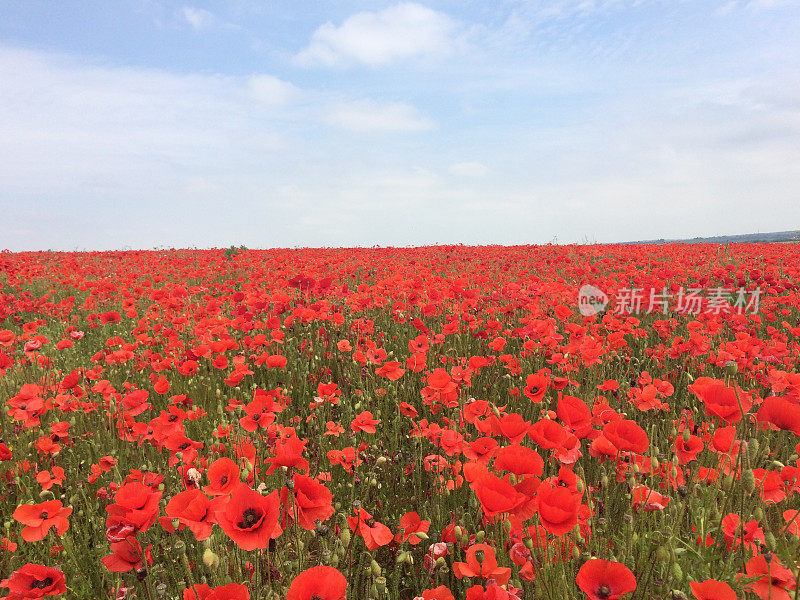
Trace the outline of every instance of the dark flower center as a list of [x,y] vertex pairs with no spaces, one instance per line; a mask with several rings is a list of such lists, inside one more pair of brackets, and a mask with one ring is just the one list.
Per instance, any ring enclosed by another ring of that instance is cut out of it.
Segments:
[[35,580],[31,583],[30,588],[33,589],[44,589],[48,588],[53,585],[53,581],[51,577],[48,577],[43,580]]
[[229,476],[225,475],[220,478],[220,483],[221,485],[225,485],[228,481],[228,477]]
[[609,598],[611,595],[611,591],[609,587],[610,586],[603,585],[598,589],[596,594],[598,598],[605,599]]
[[40,518],[46,520],[50,517],[48,517],[48,513],[47,511],[43,511],[40,515]]
[[241,521],[238,523],[238,527],[242,529],[248,529],[252,527],[256,523],[257,523],[261,516],[256,510],[252,508],[248,508],[243,512]]

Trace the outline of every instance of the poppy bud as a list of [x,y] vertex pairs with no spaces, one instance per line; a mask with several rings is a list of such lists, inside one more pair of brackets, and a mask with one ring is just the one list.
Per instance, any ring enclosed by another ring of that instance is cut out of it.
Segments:
[[682,581],[684,575],[680,565],[676,562],[672,564],[672,571],[673,575],[678,581]]
[[381,456],[376,459],[375,464],[378,468],[382,466],[387,462],[387,458],[385,456]]
[[219,556],[210,549],[206,549],[203,554],[202,558],[204,565],[208,568],[212,570],[216,570],[219,566],[220,562]]
[[339,558],[338,554],[334,553],[330,558],[330,562],[331,566],[336,567],[338,566],[339,562]]
[[724,370],[725,368],[725,373],[729,376],[735,376],[738,371],[738,364],[734,361],[728,361],[725,365]]
[[691,435],[688,429],[684,429],[682,433],[682,436],[684,443],[688,443],[690,439]]
[[748,469],[742,472],[741,478],[745,489],[748,493],[753,493],[756,488],[756,484],[755,477],[753,471]]
[[769,531],[768,530],[765,534],[765,538],[766,546],[769,548],[775,548],[776,542],[775,536]]
[[428,541],[429,537],[426,532],[419,531],[414,534],[415,536],[424,541]]
[[659,546],[656,551],[656,557],[659,562],[667,562],[670,557],[669,552],[667,548],[663,546]]
[[342,543],[344,546],[348,546],[350,544],[351,540],[351,535],[349,530],[343,530],[341,533],[341,539]]
[[405,551],[400,551],[396,557],[396,563],[401,564],[405,562],[406,556],[409,554]]
[[370,566],[371,567],[371,571],[373,576],[376,577],[380,576],[382,572],[380,565],[373,559]]
[[532,550],[534,546],[533,539],[529,537],[528,537],[523,540],[524,545],[527,549]]
[[481,543],[483,543],[485,537],[485,533],[482,529],[476,533],[476,542],[480,544]]
[[756,438],[752,438],[748,443],[747,449],[748,451],[748,458],[751,463],[755,463],[758,457],[759,449],[759,443]]

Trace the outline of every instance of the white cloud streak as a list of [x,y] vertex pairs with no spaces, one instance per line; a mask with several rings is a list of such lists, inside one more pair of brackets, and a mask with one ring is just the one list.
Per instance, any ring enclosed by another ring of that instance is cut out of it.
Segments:
[[299,65],[310,66],[319,65],[328,66],[358,63],[371,66],[379,66],[406,59],[420,57],[439,57],[448,55],[455,47],[457,24],[445,14],[412,2],[404,2],[377,12],[363,12],[350,16],[339,27],[330,22],[323,25],[314,32],[308,45],[295,56],[295,60]]

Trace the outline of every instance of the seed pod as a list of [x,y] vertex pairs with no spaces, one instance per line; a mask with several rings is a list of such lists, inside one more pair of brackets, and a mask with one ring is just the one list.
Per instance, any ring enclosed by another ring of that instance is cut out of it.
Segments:
[[736,375],[738,371],[738,364],[734,361],[728,361],[724,367],[726,375],[731,376],[731,377]]
[[375,579],[374,585],[375,589],[375,595],[381,596],[385,594],[386,590],[386,585],[387,581],[385,577],[379,576]]

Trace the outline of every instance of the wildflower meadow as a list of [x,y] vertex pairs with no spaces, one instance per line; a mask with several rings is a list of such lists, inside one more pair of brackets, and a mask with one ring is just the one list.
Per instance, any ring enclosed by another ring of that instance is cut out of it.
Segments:
[[269,250],[228,249],[107,252],[0,252],[0,598],[239,600],[511,600],[615,599],[798,600],[800,594],[800,251],[795,244],[504,246]]

